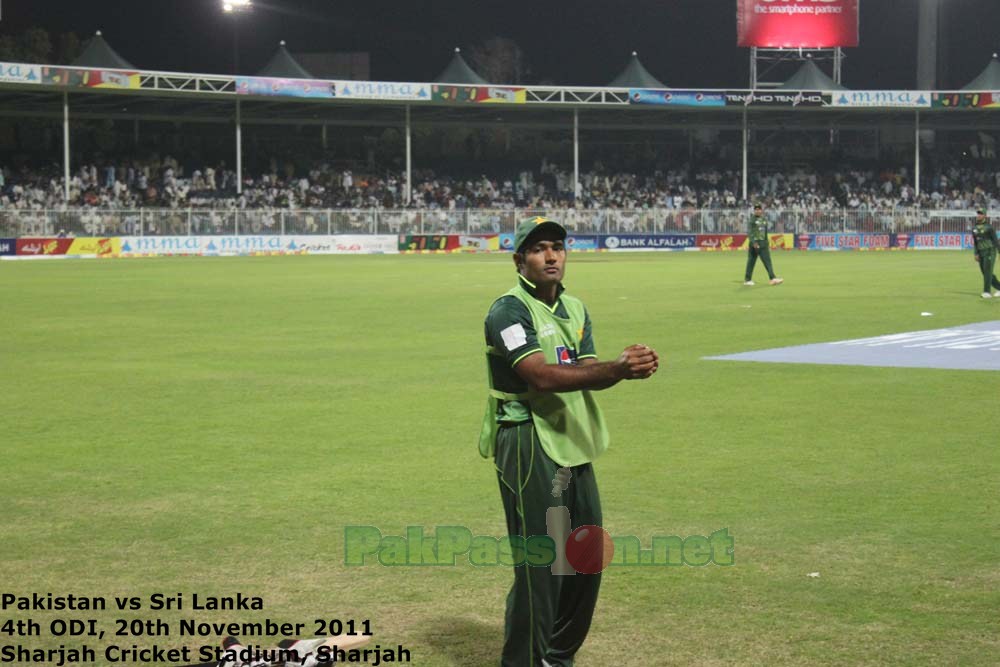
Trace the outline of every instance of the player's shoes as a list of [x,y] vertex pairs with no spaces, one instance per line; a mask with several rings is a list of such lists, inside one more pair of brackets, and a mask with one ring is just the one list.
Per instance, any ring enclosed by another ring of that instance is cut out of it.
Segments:
[[995,298],[1000,298],[1000,290],[995,290],[992,296]]
[[783,283],[784,282],[782,278],[780,278],[776,277],[776,278],[771,279],[769,283],[771,285],[779,285]]
[[982,298],[987,299],[991,298],[992,295],[988,292],[983,292],[981,295]]
[[748,280],[743,283],[744,286],[754,286],[755,284],[752,280]]

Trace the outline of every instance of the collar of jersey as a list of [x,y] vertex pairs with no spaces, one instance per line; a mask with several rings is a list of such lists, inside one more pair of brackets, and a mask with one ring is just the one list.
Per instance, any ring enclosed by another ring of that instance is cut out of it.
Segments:
[[550,306],[540,298],[537,293],[537,286],[529,281],[522,275],[518,274],[520,286],[534,298],[542,303],[548,309],[554,314],[560,303],[560,296],[566,290],[561,281],[557,287],[557,297],[554,304]]

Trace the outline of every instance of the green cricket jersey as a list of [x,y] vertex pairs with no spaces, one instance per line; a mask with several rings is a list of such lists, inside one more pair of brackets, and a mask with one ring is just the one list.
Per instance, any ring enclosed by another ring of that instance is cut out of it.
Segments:
[[750,242],[762,242],[766,243],[768,239],[768,224],[767,219],[763,216],[752,216],[748,228],[748,236]]
[[[529,308],[517,297],[507,294],[495,301],[486,317],[485,328],[486,344],[501,353],[488,355],[489,370],[495,388],[503,392],[520,394],[529,391],[529,387],[514,370],[515,365],[534,352],[542,352],[541,339],[543,343],[553,336],[555,330],[544,326],[540,336],[537,332]],[[580,359],[597,357],[593,340],[589,316],[584,308],[584,324],[578,340],[572,349],[567,350],[568,364]],[[497,422],[522,422],[530,420],[530,412],[523,401],[502,401],[498,407]],[[569,316],[562,298],[564,288],[561,284],[554,314],[564,319]],[[530,296],[535,297],[534,287],[519,275],[519,284]]]
[[607,433],[601,412],[590,391],[533,393],[514,368],[526,357],[541,352],[547,364],[576,364],[580,359],[596,357],[589,316],[580,300],[565,294],[561,284],[556,304],[550,306],[538,298],[533,285],[520,276],[518,285],[495,302],[486,317],[485,328],[490,395],[480,440],[480,451],[483,456],[492,455],[497,424],[532,421],[544,450],[555,461],[565,466],[581,465],[597,457],[607,448]]
[[1000,250],[1000,243],[993,227],[987,222],[974,224],[972,232],[974,243],[974,252],[978,254]]

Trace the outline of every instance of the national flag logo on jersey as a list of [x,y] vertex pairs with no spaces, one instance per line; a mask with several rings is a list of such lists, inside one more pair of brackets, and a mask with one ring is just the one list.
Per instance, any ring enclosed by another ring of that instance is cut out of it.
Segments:
[[576,365],[577,361],[577,352],[574,350],[565,346],[558,346],[555,348],[557,360],[559,365]]

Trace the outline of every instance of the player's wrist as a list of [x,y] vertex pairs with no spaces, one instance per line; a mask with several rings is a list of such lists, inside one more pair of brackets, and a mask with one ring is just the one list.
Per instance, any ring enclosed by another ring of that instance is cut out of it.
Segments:
[[630,370],[627,352],[623,352],[614,362],[611,362],[612,380],[617,381],[628,379],[630,375]]

